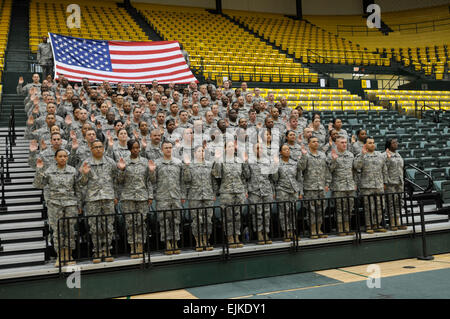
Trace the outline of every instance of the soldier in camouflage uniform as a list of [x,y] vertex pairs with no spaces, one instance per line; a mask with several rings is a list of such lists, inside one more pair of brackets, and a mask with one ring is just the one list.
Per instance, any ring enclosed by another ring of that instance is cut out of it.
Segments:
[[[212,173],[213,161],[205,161],[205,151],[202,146],[196,146],[194,153],[194,160],[192,163],[189,154],[185,154],[183,176],[183,180],[186,186],[189,203],[189,208],[205,207],[213,207],[218,187],[217,183]],[[207,209],[191,210],[192,226],[192,233],[196,241],[196,251],[211,250],[213,249],[209,242],[209,238],[212,233],[213,228],[212,219],[214,211],[212,208]]]
[[293,240],[294,236],[293,231],[294,233],[296,227],[295,222],[295,213],[296,201],[302,198],[303,194],[303,179],[301,169],[297,162],[293,161],[290,157],[290,150],[289,145],[285,144],[281,147],[281,160],[274,158],[275,163],[279,167],[273,176],[273,180],[275,185],[277,203],[280,202],[278,205],[279,220],[284,236],[286,242]]
[[225,156],[222,157],[223,153],[220,149],[215,155],[215,162],[213,166],[213,173],[214,177],[221,180],[219,192],[221,205],[224,210],[226,210],[226,218],[223,222],[225,225],[225,230],[230,248],[239,248],[244,246],[239,240],[239,236],[241,233],[241,219],[239,206],[227,209],[225,208],[229,205],[239,205],[245,204],[248,195],[246,187],[247,186],[246,181],[249,176],[249,172],[247,163],[234,155],[235,153],[235,145],[233,141],[227,141],[225,144]]
[[[325,194],[328,190],[331,180],[325,154],[319,150],[319,142],[318,138],[313,136],[309,140],[309,152],[302,146],[302,155],[299,161],[300,168],[303,172],[303,181],[304,197],[309,212],[309,216],[311,232],[311,239],[322,238],[328,237],[321,232],[322,216],[325,210],[324,203]],[[312,201],[310,199],[318,199]]]
[[331,172],[331,189],[333,193],[333,197],[336,198],[337,227],[339,236],[348,235],[353,235],[354,233],[350,231],[350,217],[354,207],[354,198],[356,195],[356,186],[355,179],[356,171],[354,168],[354,156],[351,152],[347,150],[347,139],[341,136],[336,139],[336,145],[337,151],[332,149],[327,158],[330,174]]
[[355,168],[360,171],[360,193],[364,198],[364,204],[366,228],[366,233],[372,233],[375,231],[382,232],[386,232],[386,230],[380,226],[382,222],[382,208],[384,205],[384,200],[383,196],[384,192],[384,185],[387,181],[387,169],[385,156],[376,150],[375,152],[376,146],[373,138],[368,137],[361,153],[357,155],[354,161],[355,163]]
[[158,219],[160,226],[161,238],[166,244],[166,254],[178,254],[181,252],[178,248],[177,242],[180,238],[179,228],[181,220],[181,210],[186,198],[185,189],[182,178],[182,162],[178,159],[172,157],[172,144],[164,141],[161,147],[163,156],[155,161],[149,160],[150,176],[154,189],[154,197],[156,200],[156,208],[158,212]]
[[[46,204],[48,211],[49,224],[53,230],[54,247],[58,255],[58,258],[55,267],[59,267],[59,259],[65,264],[73,264],[72,259],[72,253],[71,249],[75,248],[74,226],[80,205],[80,201],[77,183],[77,172],[75,168],[66,164],[68,160],[68,152],[65,150],[57,150],[54,155],[55,163],[45,169],[44,161],[39,158],[36,164],[36,173],[33,186],[40,189],[47,187],[49,191]],[[58,220],[65,217],[70,219],[60,221],[58,226]]]
[[[92,155],[85,160],[81,166],[80,170],[81,174],[79,181],[80,185],[84,186],[86,190],[85,199],[85,213],[87,217],[95,215],[113,215],[115,212],[114,205],[118,203],[118,197],[116,185],[118,170],[115,162],[110,157],[104,156],[104,147],[101,141],[97,140],[92,143],[91,148]],[[115,259],[110,256],[111,243],[114,236],[114,230],[113,226],[114,220],[114,216],[89,218],[88,221],[93,240],[94,256],[93,262],[96,263],[100,262],[102,257],[105,257],[104,261],[111,262]]]
[[404,163],[401,155],[397,151],[398,147],[398,143],[397,139],[388,139],[385,146],[386,150],[383,154],[386,158],[387,174],[386,194],[392,194],[387,196],[387,206],[390,223],[390,229],[394,231],[398,229],[404,229],[408,228],[400,223],[401,211],[402,196],[397,193],[404,193],[403,170]]
[[[126,213],[125,218],[127,229],[128,244],[131,246],[131,258],[142,258],[143,246],[147,237],[144,220],[148,213],[149,207],[152,203],[153,197],[153,190],[150,178],[149,164],[148,160],[139,156],[140,150],[140,143],[136,140],[130,140],[127,144],[131,155],[126,159],[120,158],[118,165],[120,171],[118,177],[118,183],[122,186],[120,190],[120,205],[123,213]],[[139,213],[137,214],[128,214],[130,213]]]
[[273,242],[269,239],[270,213],[270,204],[266,205],[252,205],[250,204],[269,203],[274,202],[274,188],[272,180],[272,174],[275,173],[276,167],[273,161],[268,156],[264,156],[262,146],[261,144],[254,144],[254,151],[256,154],[256,158],[249,162],[250,177],[247,184],[248,192],[248,199],[250,206],[250,212],[252,219],[253,227],[253,231],[257,232],[258,244],[270,244]]
[[161,148],[161,137],[162,135],[159,129],[155,129],[151,131],[150,135],[151,143],[148,143],[144,140],[141,141],[142,145],[141,156],[145,157],[150,160],[155,161],[158,159],[163,157],[162,151]]

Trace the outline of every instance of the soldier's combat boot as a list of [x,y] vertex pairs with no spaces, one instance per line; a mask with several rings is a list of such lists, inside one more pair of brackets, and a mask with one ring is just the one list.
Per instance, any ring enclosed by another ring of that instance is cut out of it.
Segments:
[[366,226],[366,233],[371,234],[375,233],[374,232],[374,231],[370,226]]
[[311,228],[311,233],[310,238],[313,239],[318,239],[319,237],[317,236],[316,225],[317,224],[311,224],[310,230]]
[[109,254],[109,249],[107,248],[106,247],[103,251],[103,255],[105,262],[112,262],[114,261],[114,257],[110,256],[108,256]]
[[272,244],[272,242],[269,237],[267,232],[265,235],[265,243],[268,244]]
[[71,250],[69,248],[65,248],[64,250],[65,258],[66,263],[64,264],[71,266],[76,265],[76,261],[74,261],[72,257]]
[[263,233],[261,232],[257,232],[258,241],[257,244],[259,245],[263,245],[265,243],[264,240]]
[[176,254],[180,254],[181,252],[182,251],[178,248],[177,244],[177,241],[175,240],[173,240],[173,244],[174,252],[172,253]]
[[194,235],[195,239],[196,245],[195,251],[200,252],[204,251],[203,250],[203,244],[200,240],[199,237],[195,236]]
[[343,230],[343,225],[342,223],[338,223],[337,225],[338,231],[337,236],[345,236],[346,234]]
[[94,264],[102,262],[101,261],[101,254],[99,251],[98,254],[96,250],[93,255],[93,259],[92,261]]
[[173,253],[172,245],[170,240],[167,240],[166,243],[166,249],[165,254],[168,255],[172,255]]
[[329,235],[323,234],[323,232],[321,230],[321,224],[322,226],[321,222],[319,225],[318,223],[318,230],[319,238],[327,238],[328,236]]
[[132,259],[136,259],[144,257],[143,256],[143,244],[141,243],[136,243],[135,246],[136,247],[135,250],[133,249],[133,245],[132,247],[132,251],[134,250],[134,252],[131,256]]
[[237,248],[242,248],[244,246],[243,243],[241,243],[239,239],[239,235],[235,235],[235,240]]
[[65,265],[64,264],[64,254],[63,249],[60,249],[58,255],[56,257],[56,261],[54,265],[55,268],[59,268],[60,263],[59,261],[61,258],[61,266]]
[[285,231],[285,235],[283,241],[286,242],[290,242],[291,240],[291,232],[289,231]]
[[214,249],[213,246],[211,246],[209,242],[208,237],[207,235],[204,235],[202,236],[203,240],[202,242],[204,247],[206,247],[205,249],[208,251],[210,251]]
[[344,231],[345,231],[347,235],[355,235],[355,233],[351,231],[350,232],[350,227],[349,222],[344,222],[344,229],[345,227]]
[[231,235],[229,236],[228,237],[228,242],[229,248],[237,248],[237,244],[236,244],[233,236]]

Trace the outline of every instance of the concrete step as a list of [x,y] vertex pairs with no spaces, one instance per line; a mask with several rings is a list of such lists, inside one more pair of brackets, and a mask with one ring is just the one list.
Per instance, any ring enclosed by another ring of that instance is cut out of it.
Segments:
[[35,189],[32,184],[33,183],[26,183],[22,184],[13,184],[5,185],[5,191],[10,191],[10,190],[14,191],[19,190],[35,190]]
[[[424,215],[424,220],[426,224],[429,223],[443,222],[447,222],[448,220],[448,216],[435,214],[432,215],[430,214],[426,215]],[[420,216],[416,216],[416,215],[413,217],[414,223],[417,225],[415,226],[420,225],[421,221],[421,220]],[[408,219],[409,224],[412,225],[412,221],[413,223],[411,216],[409,216]],[[407,222],[406,218],[404,217],[403,216],[402,221],[405,225]]]
[[42,212],[30,212],[32,213],[28,213],[8,214],[0,214],[0,223],[18,221],[32,219],[42,219]]
[[30,205],[15,205],[7,206],[7,211],[8,213],[13,212],[23,212],[38,211],[43,209],[43,204],[35,204],[37,203]]
[[36,241],[30,242],[20,243],[2,244],[3,249],[3,253],[18,252],[23,252],[31,250],[44,249],[46,248],[46,244],[44,240],[42,241]]
[[33,203],[34,204],[39,203],[41,202],[41,198],[40,196],[38,197],[30,197],[12,198],[6,198],[5,201],[7,205],[25,204],[29,204]]
[[30,239],[42,238],[44,234],[42,230],[38,230],[36,231],[32,231],[16,232],[4,233],[0,233],[0,239],[2,242],[7,241],[19,240]]
[[17,197],[24,197],[35,196],[39,196],[42,194],[42,190],[31,190],[27,191],[5,191],[5,196],[6,198]]
[[0,232],[12,232],[15,230],[31,229],[42,228],[45,226],[44,221],[34,221],[30,222],[24,222],[10,223],[6,223],[0,224]]
[[45,260],[45,253],[43,252],[38,252],[40,253],[22,254],[14,255],[0,256],[0,266],[4,268],[8,266],[15,267],[17,267],[24,264],[27,264],[39,262],[44,262]]
[[14,178],[16,179],[11,179],[11,183],[9,184],[30,184],[30,187],[32,187],[31,183],[32,184],[34,180],[34,178]]

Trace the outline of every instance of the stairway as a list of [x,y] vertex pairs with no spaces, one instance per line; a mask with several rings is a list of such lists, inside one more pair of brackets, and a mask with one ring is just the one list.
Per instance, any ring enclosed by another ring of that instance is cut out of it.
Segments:
[[[16,145],[12,149],[13,151],[14,161],[8,163],[11,181],[10,183],[5,183],[5,199],[6,205],[0,213],[0,268],[5,268],[20,267],[43,264],[45,263],[46,256],[45,223],[43,214],[42,191],[35,189],[32,185],[35,173],[28,165],[28,152],[29,142],[23,138],[24,127],[16,127]],[[8,133],[8,128],[0,128],[0,156],[6,157],[6,151],[5,138]]]
[[28,63],[23,62],[29,59],[29,34],[28,30],[29,20],[29,1],[15,0],[12,7],[10,28],[9,33],[11,35],[8,39],[6,54],[6,71],[25,72],[29,71],[28,68]]
[[125,8],[129,14],[133,19],[140,27],[151,41],[163,41],[163,40],[138,12],[136,8],[135,8],[130,5],[125,5],[122,3],[117,3],[118,6],[121,7]]
[[24,109],[24,97],[16,94],[3,94],[0,109],[0,127],[7,127],[12,108],[14,108],[14,114],[16,126],[22,127],[21,126],[25,127],[27,119],[27,116]]

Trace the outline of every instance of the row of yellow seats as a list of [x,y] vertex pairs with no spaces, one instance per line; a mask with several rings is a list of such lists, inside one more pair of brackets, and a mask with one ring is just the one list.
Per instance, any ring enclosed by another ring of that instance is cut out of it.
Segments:
[[397,94],[404,95],[450,95],[450,91],[442,91],[422,90],[424,91],[416,90],[364,90],[368,93],[390,94],[393,95]]
[[313,74],[301,76],[289,76],[269,75],[271,74],[266,75],[262,74],[262,75],[257,74],[257,75],[237,73],[232,73],[230,74],[226,73],[222,73],[208,73],[204,74],[205,78],[213,80],[222,79],[225,77],[229,78],[233,81],[239,82],[240,81],[244,81],[248,82],[252,81],[263,82],[272,82],[295,83],[318,83],[318,78],[316,74]]
[[319,94],[323,95],[332,94],[347,95],[351,93],[344,89],[268,89],[262,88],[260,89],[261,95],[266,94],[272,93],[277,94]]

